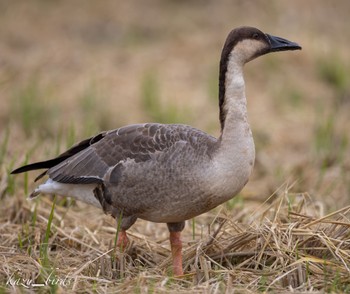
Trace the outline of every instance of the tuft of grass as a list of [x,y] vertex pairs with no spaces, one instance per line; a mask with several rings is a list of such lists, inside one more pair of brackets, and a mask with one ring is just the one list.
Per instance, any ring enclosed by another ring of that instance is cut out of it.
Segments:
[[321,168],[325,169],[336,164],[341,164],[346,155],[349,142],[348,133],[341,133],[337,132],[336,121],[336,112],[334,111],[324,118],[320,119],[320,118],[325,115],[321,115],[322,111],[319,111],[320,114],[317,119],[315,123],[314,140],[313,140],[316,153],[316,157],[321,160]]
[[259,278],[258,286],[259,284],[258,291],[261,292],[265,292],[268,284],[268,278],[267,280],[266,276],[262,275],[260,279]]
[[[117,228],[115,237],[114,242],[114,253],[117,249],[117,246],[119,234],[121,230],[121,225],[123,212],[122,214],[122,211],[118,218],[117,224]],[[125,248],[120,248],[120,250],[122,250]]]
[[[28,174],[27,172],[23,174],[24,180],[24,194],[26,198],[28,195]],[[23,165],[27,165],[28,163],[28,152],[25,157],[25,160]]]
[[37,214],[38,202],[36,199],[35,203],[34,208],[32,215],[31,224],[32,228],[36,228],[35,227],[37,220]]
[[48,252],[49,238],[50,238],[52,222],[54,215],[55,206],[56,200],[56,196],[54,196],[54,198],[51,209],[46,229],[45,234],[43,241],[41,245],[40,256],[44,261],[44,264],[48,264],[49,263]]
[[186,111],[180,111],[176,106],[171,104],[163,105],[160,96],[160,92],[158,80],[155,74],[151,72],[147,72],[144,76],[141,83],[141,98],[143,107],[148,116],[150,116],[152,120],[161,123],[169,124],[174,123],[182,123],[186,120],[183,114],[188,112]]
[[292,88],[294,89],[290,89],[287,93],[286,97],[289,105],[295,108],[300,108],[301,104],[302,106],[303,98],[303,94],[295,87]]
[[196,219],[194,218],[193,217],[191,221],[192,225],[192,239],[195,240],[195,235],[196,237],[195,233],[196,235]]
[[74,125],[72,124],[71,124],[68,130],[66,137],[66,148],[69,148],[73,146],[76,142],[76,130]]
[[109,114],[108,109],[104,106],[105,104],[100,102],[106,100],[105,97],[102,96],[95,83],[91,83],[89,87],[83,92],[79,99],[79,106],[81,118],[84,123],[84,136],[90,136],[94,134],[103,130],[109,129],[112,124],[111,117],[114,117]]
[[327,56],[327,58],[318,59],[320,60],[315,64],[319,67],[317,69],[319,75],[321,79],[327,83],[336,90],[340,94],[344,93],[344,91],[349,90],[349,81],[348,74],[349,70],[343,60],[336,55],[331,56]]
[[52,130],[57,106],[52,104],[53,100],[50,100],[48,96],[39,86],[37,78],[32,78],[26,85],[15,92],[12,99],[12,112],[11,117],[16,117],[19,121],[27,137],[32,136],[35,129],[39,130],[38,134],[44,137],[50,135]]
[[4,157],[6,156],[8,148],[9,137],[10,135],[10,129],[7,125],[1,139],[0,152],[0,167],[3,163]]
[[15,191],[15,178],[10,174],[13,169],[13,162],[11,162],[11,163],[7,168],[6,173],[7,171],[7,180],[6,189],[6,193],[10,195],[14,195]]
[[18,233],[18,245],[20,249],[23,249],[24,246],[23,245],[22,237],[21,233]]
[[226,208],[230,211],[231,210],[234,208],[241,207],[245,206],[244,205],[244,197],[243,199],[242,195],[239,194],[237,195],[225,203]]
[[217,104],[218,102],[219,85],[218,80],[218,71],[216,63],[215,65],[215,69],[211,70],[210,74],[208,76],[207,80],[208,90],[207,90],[210,101],[213,101],[213,103]]
[[[57,280],[56,277],[56,267],[52,266],[50,261],[48,252],[49,244],[49,240],[52,230],[52,223],[54,216],[55,207],[56,201],[56,196],[54,196],[54,197],[46,228],[44,238],[40,246],[40,259],[42,267],[40,272],[40,276],[42,281],[46,281],[48,280],[53,281]],[[49,287],[50,291],[50,293],[56,293],[58,288],[57,284],[53,282],[49,282],[47,286]]]

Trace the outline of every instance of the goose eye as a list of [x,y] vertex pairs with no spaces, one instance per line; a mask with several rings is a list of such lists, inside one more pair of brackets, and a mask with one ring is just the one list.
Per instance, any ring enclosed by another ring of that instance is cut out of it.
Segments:
[[254,33],[252,37],[255,39],[258,39],[259,38],[259,34],[258,33]]

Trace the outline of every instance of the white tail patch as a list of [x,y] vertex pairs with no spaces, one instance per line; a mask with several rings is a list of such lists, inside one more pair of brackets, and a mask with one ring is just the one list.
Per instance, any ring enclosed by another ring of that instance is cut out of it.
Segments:
[[101,208],[100,202],[96,198],[93,191],[96,187],[96,184],[66,184],[57,182],[52,180],[53,179],[49,179],[44,183],[37,187],[29,196],[30,200],[36,197],[40,194],[56,194],[62,196],[67,196],[94,206]]

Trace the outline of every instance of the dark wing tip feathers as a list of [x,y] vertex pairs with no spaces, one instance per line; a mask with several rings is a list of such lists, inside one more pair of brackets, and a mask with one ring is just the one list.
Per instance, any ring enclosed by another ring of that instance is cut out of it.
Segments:
[[56,160],[53,159],[51,160],[40,162],[35,163],[26,165],[18,168],[12,171],[11,170],[11,174],[16,174],[26,172],[32,170],[40,169],[49,168],[52,166],[52,162]]
[[[106,132],[103,132],[93,137],[91,137],[80,142],[73,146],[65,152],[59,155],[58,157],[45,161],[38,162],[26,165],[18,168],[11,171],[11,174],[17,174],[33,170],[44,169],[48,169],[60,163],[70,157],[89,147],[91,145],[101,140],[106,134]],[[34,180],[36,181],[43,177],[46,173],[47,172],[45,172],[41,174]]]
[[101,179],[97,177],[89,176],[83,177],[85,176],[78,176],[78,177],[67,175],[57,175],[59,176],[55,177],[55,181],[62,183],[69,184],[85,184],[102,183],[102,179]]

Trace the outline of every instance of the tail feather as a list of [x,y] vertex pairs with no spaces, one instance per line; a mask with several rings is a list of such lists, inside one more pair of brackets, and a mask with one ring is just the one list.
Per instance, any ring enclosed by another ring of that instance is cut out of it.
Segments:
[[30,194],[28,198],[31,200],[35,198],[40,194],[41,194],[41,190],[38,188],[36,189]]
[[58,158],[53,159],[45,161],[39,162],[34,163],[23,166],[12,171],[11,170],[11,174],[16,174],[25,172],[33,170],[42,169],[47,169],[52,167],[56,165],[65,159],[66,158],[62,159],[58,157]]

